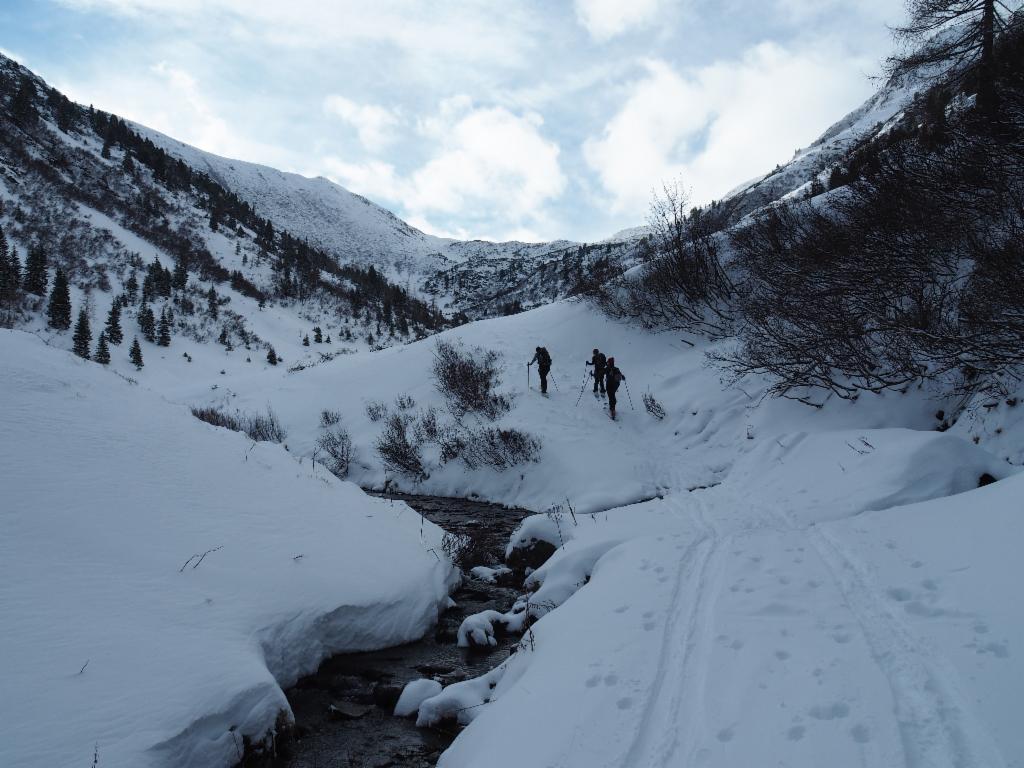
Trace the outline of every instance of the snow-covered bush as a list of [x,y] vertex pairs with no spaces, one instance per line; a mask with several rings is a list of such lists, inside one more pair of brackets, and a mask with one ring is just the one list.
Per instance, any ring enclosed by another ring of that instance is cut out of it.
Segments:
[[321,426],[326,428],[337,424],[341,421],[341,416],[339,412],[332,410],[324,409],[321,413]]
[[448,341],[439,341],[435,347],[433,372],[436,389],[444,396],[453,415],[458,419],[468,413],[479,414],[492,420],[511,409],[511,401],[509,397],[496,391],[501,381],[499,366],[500,356],[496,351],[479,348],[467,349]]
[[317,440],[317,447],[328,455],[328,459],[325,463],[333,474],[340,478],[347,476],[353,453],[353,443],[347,430],[339,425],[333,428],[325,430]]
[[416,401],[410,394],[399,394],[395,400],[395,405],[399,410],[408,411],[416,407]]

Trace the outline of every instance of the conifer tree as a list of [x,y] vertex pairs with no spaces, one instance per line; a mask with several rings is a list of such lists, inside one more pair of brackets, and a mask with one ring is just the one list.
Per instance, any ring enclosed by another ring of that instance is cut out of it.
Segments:
[[23,287],[26,292],[39,296],[46,296],[48,279],[47,270],[48,266],[46,254],[41,245],[37,243],[30,248],[27,255]]
[[188,275],[186,260],[182,258],[177,261],[173,274],[172,283],[173,288],[180,291],[185,289],[187,285]]
[[125,289],[128,299],[131,304],[135,304],[137,299],[139,285],[137,277],[134,272],[133,272],[125,283]]
[[162,311],[159,325],[158,340],[158,346],[169,347],[171,343],[171,322],[169,317],[169,313],[166,307]]
[[103,333],[110,344],[119,345],[123,339],[123,333],[120,322],[121,312],[121,302],[120,298],[115,298],[111,306]]
[[58,269],[56,274],[47,309],[48,323],[50,327],[60,330],[68,330],[71,325],[71,312],[72,312],[68,282],[63,270]]
[[12,244],[10,248],[9,265],[9,272],[12,288],[16,293],[18,288],[21,286],[22,276],[21,264],[15,246]]
[[323,343],[322,329],[317,325],[314,329],[314,342],[320,344],[318,343]]
[[90,355],[90,346],[92,338],[88,315],[84,306],[79,312],[73,335],[73,350],[76,355],[84,359],[89,359]]
[[310,344],[310,340],[308,335],[305,335],[302,342],[303,346],[307,346],[307,348]]
[[279,363],[279,359],[277,356],[276,352],[272,346],[268,350],[267,357],[267,361],[270,365],[275,366]]
[[35,87],[29,77],[23,76],[18,89],[11,103],[11,111],[16,120],[23,125],[29,125],[35,122],[38,116],[35,101],[37,94]]
[[218,316],[219,298],[213,286],[211,286],[207,294],[208,310],[211,317],[216,320]]
[[103,365],[109,364],[111,359],[105,332],[101,332],[93,358],[94,361]]
[[144,336],[150,343],[155,343],[156,339],[156,322],[154,313],[151,307],[147,304],[143,304],[138,313],[138,325]]
[[130,360],[137,370],[143,368],[143,360],[142,351],[137,337],[134,337],[130,352]]

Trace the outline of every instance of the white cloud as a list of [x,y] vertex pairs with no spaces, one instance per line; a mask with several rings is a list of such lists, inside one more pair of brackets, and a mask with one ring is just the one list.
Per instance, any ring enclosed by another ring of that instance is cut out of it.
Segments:
[[[793,23],[805,24],[823,16],[833,16],[849,8],[848,0],[775,0],[775,7],[787,20]],[[903,15],[905,4],[903,0],[859,0],[856,4],[856,12],[858,16],[876,23],[892,22]]]
[[661,0],[631,0],[627,3],[623,0],[574,0],[575,12],[579,22],[595,40],[605,41],[631,30],[648,26],[656,19],[662,3]]
[[206,95],[199,80],[184,68],[161,61],[148,68],[106,75],[102,82],[56,83],[57,87],[71,98],[84,103],[95,103],[103,109],[166,134],[175,139],[222,156],[273,165],[284,170],[293,170],[297,164],[294,154],[280,147],[252,140],[234,126],[223,116]]
[[377,152],[391,144],[395,139],[396,128],[400,125],[400,117],[398,111],[372,104],[360,104],[340,95],[332,95],[325,98],[324,107],[327,112],[338,117],[355,128],[363,146],[371,152]]
[[193,35],[213,35],[225,42],[241,42],[248,45],[265,44],[304,51],[364,44],[386,44],[400,50],[424,72],[453,63],[479,62],[492,67],[526,62],[536,42],[534,34],[537,21],[529,9],[512,4],[502,5],[499,13],[488,3],[423,3],[418,0],[376,0],[370,4],[362,0],[290,0],[284,3],[279,0],[56,0],[67,7],[122,16],[151,23],[156,21]]
[[648,62],[644,77],[632,85],[629,96],[599,136],[588,139],[584,145],[584,160],[597,173],[614,211],[642,215],[652,191],[665,180],[680,176],[694,192],[695,202],[704,202],[722,195],[743,181],[767,171],[790,158],[794,150],[810,142],[828,125],[870,91],[870,84],[833,49],[788,50],[767,42],[751,48],[738,60],[717,63],[683,75],[664,62]]
[[431,158],[407,175],[401,177],[390,164],[373,161],[366,163],[349,163],[332,157],[325,160],[328,170],[340,183],[361,194],[400,203],[409,219],[436,232],[438,228],[429,225],[432,216],[460,215],[488,222],[494,230],[531,232],[546,222],[544,211],[546,204],[562,195],[567,182],[559,163],[560,148],[541,134],[542,120],[536,113],[516,114],[503,107],[477,107],[463,96],[442,101],[437,114],[420,122],[419,133],[435,145]]

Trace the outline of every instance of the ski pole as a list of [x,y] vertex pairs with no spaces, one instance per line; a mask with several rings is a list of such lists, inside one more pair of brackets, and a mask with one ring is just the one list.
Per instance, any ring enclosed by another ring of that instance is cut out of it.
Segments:
[[559,388],[557,384],[557,380],[554,375],[555,374],[551,374],[551,379],[555,386],[556,392],[558,392]]
[[530,388],[530,363],[526,364],[527,369],[528,387],[528,391]]
[[623,376],[623,382],[625,386],[630,404],[632,410],[635,410],[628,385],[628,383]]

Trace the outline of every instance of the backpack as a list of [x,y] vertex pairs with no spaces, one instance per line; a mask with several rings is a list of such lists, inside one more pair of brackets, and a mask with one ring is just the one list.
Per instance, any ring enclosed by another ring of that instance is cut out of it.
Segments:
[[614,366],[607,371],[607,385],[611,387],[616,388],[620,385],[622,378],[620,370]]
[[545,347],[541,347],[538,354],[538,364],[542,367],[548,368],[552,365],[552,360],[550,355]]
[[598,368],[604,369],[607,365],[607,356],[603,353],[599,353],[596,360],[595,365]]

